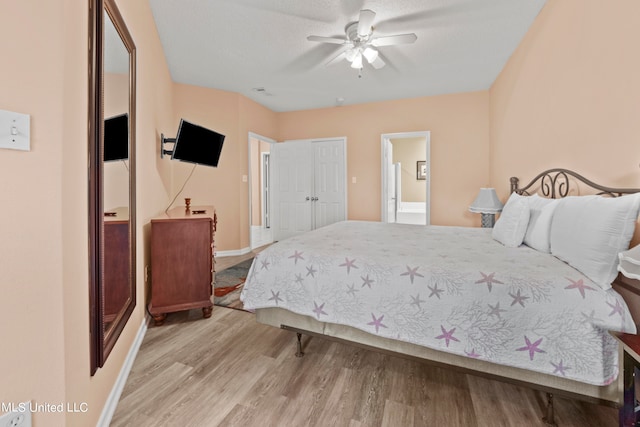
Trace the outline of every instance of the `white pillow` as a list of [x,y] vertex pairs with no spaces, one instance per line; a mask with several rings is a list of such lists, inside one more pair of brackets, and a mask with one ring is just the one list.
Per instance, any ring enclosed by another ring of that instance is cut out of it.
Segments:
[[541,252],[550,253],[550,231],[553,214],[559,200],[543,198],[534,193],[529,199],[530,215],[528,227],[524,239],[524,244]]
[[627,249],[633,234],[640,207],[640,193],[614,198],[598,196],[571,196],[560,200],[553,215],[550,235],[551,253],[580,271],[603,289],[609,289],[617,274],[618,253]]
[[504,207],[501,214],[492,231],[492,237],[499,242],[508,247],[517,247],[522,244],[528,225],[530,213],[527,197],[521,196],[516,193],[512,193]]

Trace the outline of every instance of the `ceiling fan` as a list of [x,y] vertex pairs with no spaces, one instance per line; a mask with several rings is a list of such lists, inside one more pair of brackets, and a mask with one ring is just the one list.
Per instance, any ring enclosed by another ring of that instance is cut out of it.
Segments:
[[412,33],[378,37],[374,37],[374,29],[372,25],[376,15],[374,11],[366,9],[360,11],[358,21],[348,24],[345,29],[345,38],[333,37],[327,37],[311,35],[306,38],[310,41],[342,45],[342,47],[336,56],[325,65],[331,65],[344,59],[350,62],[352,68],[359,69],[363,69],[363,58],[372,66],[377,70],[385,66],[385,61],[381,58],[377,49],[378,47],[414,43],[417,39],[416,34]]

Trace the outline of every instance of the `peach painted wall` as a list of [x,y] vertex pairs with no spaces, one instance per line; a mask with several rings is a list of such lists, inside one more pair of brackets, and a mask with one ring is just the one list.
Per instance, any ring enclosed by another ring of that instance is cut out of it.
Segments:
[[137,167],[137,253],[138,305],[106,364],[93,378],[89,376],[86,165],[87,152],[86,103],[87,2],[75,0],[25,0],[7,5],[0,16],[0,36],[4,56],[13,58],[13,66],[0,69],[0,108],[31,114],[31,152],[0,150],[1,237],[0,254],[1,283],[0,324],[17,326],[0,328],[0,342],[20,342],[22,351],[0,353],[0,402],[88,402],[90,410],[85,414],[35,414],[34,425],[71,426],[95,425],[144,317],[146,290],[144,267],[149,264],[149,220],[163,210],[182,184],[190,166],[159,159],[159,135],[176,132],[179,117],[189,117],[228,135],[218,170],[197,169],[186,189],[198,204],[216,204],[220,217],[218,250],[237,250],[249,246],[248,184],[241,177],[248,174],[248,131],[279,140],[347,136],[348,218],[376,220],[380,218],[380,134],[385,133],[431,130],[432,223],[479,226],[479,218],[466,210],[481,186],[494,185],[505,198],[510,174],[528,178],[543,167],[562,166],[575,169],[610,185],[640,186],[637,136],[640,132],[640,60],[635,53],[640,31],[634,20],[640,13],[640,4],[634,0],[620,0],[606,5],[598,0],[549,0],[490,91],[449,95],[277,114],[238,94],[172,83],[147,0],[121,0],[117,1],[138,48]]
[[[480,226],[480,219],[466,210],[480,188],[489,184],[489,91],[416,98],[294,112],[278,113],[279,140],[287,140],[347,136],[348,219],[380,221],[381,215],[381,134],[398,132],[431,131],[431,224],[448,225]],[[356,184],[352,183],[352,177],[356,178]]]
[[[67,217],[63,203],[63,170],[66,154],[63,149],[67,136],[79,150],[73,157],[86,161],[86,151],[79,145],[81,132],[75,132],[86,120],[80,108],[81,123],[69,130],[65,115],[65,107],[83,96],[82,90],[65,78],[65,56],[73,48],[86,53],[86,19],[79,18],[84,7],[65,16],[65,8],[72,2],[63,0],[49,1],[26,0],[18,2],[4,2],[0,16],[0,42],[3,57],[11,59],[11,66],[0,67],[0,109],[31,114],[31,152],[0,150],[0,194],[3,200],[0,215],[0,286],[2,293],[0,300],[0,339],[3,349],[0,353],[0,402],[13,403],[28,401],[56,402],[65,400],[64,285],[67,279],[77,283],[87,278],[86,269],[67,270],[66,257],[72,254],[86,257],[86,240],[79,246],[78,229],[69,236],[62,233],[69,221],[77,221],[75,225],[86,230],[86,183],[72,183],[72,190],[83,196],[81,201],[71,201],[70,209],[77,209],[85,214],[71,212]],[[64,414],[52,414],[33,417],[41,425],[64,425]],[[82,59],[74,57],[74,64],[82,67]],[[85,284],[85,324],[88,316]],[[72,32],[81,35],[76,42],[70,37]],[[73,167],[74,171],[86,174],[82,168]]]
[[[206,205],[215,205],[218,219],[216,238],[216,246],[219,251],[233,246],[231,242],[239,243],[238,215],[240,202],[238,195],[242,181],[242,172],[238,169],[239,146],[247,143],[247,135],[240,136],[238,126],[239,121],[238,94],[224,91],[180,84],[174,84],[174,120],[171,128],[164,132],[175,136],[181,118],[225,135],[225,139],[217,168],[164,159],[173,166],[174,181],[171,193],[171,200],[175,197],[186,181],[186,185],[172,206],[184,206],[184,198],[189,197],[193,206]],[[193,175],[187,180],[193,170]]]
[[[172,165],[174,177],[171,198],[175,197],[186,181],[186,185],[172,206],[184,206],[184,198],[190,196],[192,205],[215,205],[218,217],[218,226],[216,236],[216,246],[218,251],[235,251],[249,247],[248,179],[248,145],[248,135],[250,131],[267,137],[275,136],[275,113],[239,94],[225,91],[181,84],[174,84],[174,124],[165,129],[165,134],[176,135],[180,117],[226,135],[218,167],[214,168],[200,165],[193,170],[193,164],[164,159],[163,161]],[[247,176],[247,182],[243,182],[243,176]],[[188,176],[193,171],[192,177],[187,181]]]
[[[277,135],[277,114],[270,110],[241,95],[239,97],[240,121],[239,126],[240,134],[244,139],[244,143],[240,142],[240,147],[238,163],[240,169],[244,174],[248,173],[248,145],[247,140],[249,131],[261,136],[275,140]],[[249,197],[249,187],[247,183],[243,183],[240,187],[239,202],[240,210],[239,214],[240,248],[244,249],[250,247],[249,205],[248,201]]]
[[633,0],[618,0],[614,2],[603,2],[599,0],[549,0],[490,90],[491,109],[491,183],[503,200],[508,196],[508,176],[516,175],[527,181],[546,168],[561,167],[572,169],[599,183],[610,186],[640,187],[640,57],[637,53],[640,39],[640,2]]
[[33,420],[36,426],[84,426],[96,424],[144,316],[144,273],[145,245],[143,227],[147,219],[158,212],[168,196],[163,184],[171,180],[155,165],[157,129],[172,116],[171,82],[148,3],[143,1],[121,0],[119,4],[139,49],[138,64],[138,205],[138,306],[104,367],[93,377],[89,376],[88,239],[87,130],[88,2],[75,0],[25,1],[7,3],[0,15],[0,37],[3,53],[12,57],[12,66],[0,69],[0,108],[31,114],[31,152],[0,150],[0,189],[2,196],[0,262],[2,296],[0,306],[0,343],[20,343],[19,351],[0,351],[0,401],[15,403],[30,400],[35,403],[87,403],[89,411],[83,414],[35,413]]

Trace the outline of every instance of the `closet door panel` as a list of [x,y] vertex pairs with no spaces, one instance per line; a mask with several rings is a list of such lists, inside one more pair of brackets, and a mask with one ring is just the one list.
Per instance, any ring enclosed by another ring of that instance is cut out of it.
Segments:
[[312,185],[313,181],[313,158],[309,156],[310,144],[303,142],[283,143],[274,144],[271,151],[272,169],[272,206],[273,210],[272,221],[275,240],[281,240],[311,230],[312,226],[311,196],[313,191]]
[[315,196],[313,204],[314,214],[314,228],[320,227],[346,219],[345,198],[345,178],[346,174],[345,159],[345,149],[344,140],[339,139],[335,140],[326,140],[314,143],[314,192]]

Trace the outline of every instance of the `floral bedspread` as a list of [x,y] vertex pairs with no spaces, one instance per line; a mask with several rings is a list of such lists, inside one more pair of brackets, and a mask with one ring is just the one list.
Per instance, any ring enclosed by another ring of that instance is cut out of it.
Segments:
[[351,326],[370,333],[465,356],[568,378],[591,384],[602,385],[612,382],[618,375],[617,342],[608,334],[608,330],[635,333],[635,324],[622,297],[612,289],[604,291],[576,270],[549,254],[541,253],[525,246],[508,248],[493,240],[489,229],[391,224],[347,220],[274,244],[256,256],[241,295],[245,308],[279,307],[326,322]]

